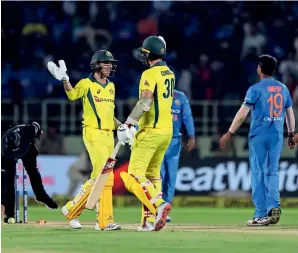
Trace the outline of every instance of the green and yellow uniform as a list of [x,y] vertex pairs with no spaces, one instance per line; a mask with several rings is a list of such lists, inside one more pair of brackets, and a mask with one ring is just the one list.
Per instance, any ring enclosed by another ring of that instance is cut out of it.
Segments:
[[[108,158],[114,150],[114,141],[113,130],[115,129],[114,116],[115,102],[114,104],[115,94],[115,88],[114,83],[107,80],[106,84],[100,84],[91,73],[88,78],[80,80],[74,88],[70,91],[66,91],[67,96],[71,100],[81,99],[83,106],[83,120],[82,122],[83,128],[82,132],[83,140],[88,152],[92,163],[93,169],[90,180],[86,181],[79,193],[73,200],[68,202],[66,206],[69,211],[67,218],[72,219],[77,218],[82,212],[85,207],[86,202],[90,192],[90,188],[96,179]],[[101,196],[100,207],[102,215],[105,210],[105,217],[98,216],[98,221],[101,228],[104,228],[108,222],[113,222],[113,216],[111,200],[112,198],[112,188],[114,180],[114,176],[112,172]],[[108,206],[104,207],[105,203],[109,202]]]
[[[153,222],[156,209],[163,201],[160,197],[161,191],[161,184],[160,171],[162,162],[166,151],[172,139],[173,128],[171,106],[172,108],[173,93],[175,82],[175,75],[168,67],[164,61],[161,61],[156,64],[147,70],[143,72],[140,82],[139,90],[140,94],[145,90],[150,90],[153,94],[153,103],[148,111],[143,114],[139,121],[139,131],[136,133],[132,149],[128,171],[128,174],[122,173],[121,177],[129,191],[133,192],[143,203],[143,208],[146,212],[148,218],[149,209],[152,214],[150,219],[146,219]],[[131,175],[138,180],[138,184],[129,176]],[[142,221],[143,223],[144,213],[143,209]],[[142,189],[138,186],[141,185]]]

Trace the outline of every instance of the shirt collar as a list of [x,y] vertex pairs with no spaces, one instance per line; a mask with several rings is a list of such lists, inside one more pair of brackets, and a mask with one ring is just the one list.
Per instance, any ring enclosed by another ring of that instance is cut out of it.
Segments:
[[152,66],[151,67],[151,68],[157,66],[167,66],[166,62],[164,61],[160,61],[158,62]]
[[91,74],[87,77],[93,82],[95,82],[103,87],[106,87],[109,82],[108,78],[105,84],[101,83],[95,79],[94,74],[93,73],[89,73]]

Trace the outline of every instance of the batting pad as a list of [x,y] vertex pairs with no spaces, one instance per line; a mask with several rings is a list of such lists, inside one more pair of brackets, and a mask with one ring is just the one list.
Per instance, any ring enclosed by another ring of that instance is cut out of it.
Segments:
[[146,221],[150,222],[154,222],[155,220],[155,216],[143,203],[142,205],[142,211],[141,226],[144,226]]
[[106,185],[103,190],[101,194],[100,200],[98,201],[97,208],[97,221],[99,225],[100,228],[103,229],[110,223],[114,223],[113,209],[112,192],[112,186],[108,186]]
[[74,198],[73,200],[68,202],[66,205],[66,207],[69,211],[66,217],[67,219],[71,220],[76,218],[81,215],[82,211],[86,208],[85,207],[91,188],[91,182],[95,182],[93,180],[89,179],[90,180],[86,181],[84,185],[83,184],[79,192]]
[[159,198],[158,194],[156,192],[154,185],[145,177],[143,177],[137,178],[132,175],[131,175],[126,172],[121,172],[120,175],[122,179],[127,190],[133,193],[149,210],[153,215],[156,215],[156,207],[158,207],[162,202],[163,204],[163,200]]

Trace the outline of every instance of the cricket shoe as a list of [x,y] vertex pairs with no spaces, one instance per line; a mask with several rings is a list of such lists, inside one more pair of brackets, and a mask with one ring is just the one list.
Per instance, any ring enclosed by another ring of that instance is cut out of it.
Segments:
[[51,198],[47,195],[43,197],[36,197],[35,200],[37,202],[45,205],[47,208],[52,209],[58,209],[58,206],[56,202]]
[[[81,229],[82,227],[78,219],[71,219],[73,220],[69,220],[69,225],[74,229]],[[69,211],[67,210],[66,206],[63,206],[61,210],[64,216],[66,217]]]
[[172,220],[170,216],[167,216],[166,221],[168,223],[172,222]]
[[100,228],[98,223],[96,223],[95,228],[95,230],[101,231],[102,230],[106,231],[121,230],[121,226],[119,224],[111,223],[110,223],[103,229]]
[[247,225],[250,226],[268,226],[270,223],[270,219],[268,217],[265,217],[261,218],[254,218],[250,220],[247,221]]
[[163,202],[157,209],[157,214],[155,218],[154,227],[155,229],[153,230],[157,231],[161,230],[166,224],[166,217],[167,219],[169,212],[170,214],[171,206],[169,203],[165,202]]
[[139,226],[137,230],[140,232],[150,232],[155,230],[154,224],[155,223],[151,222],[146,221],[144,225],[145,226]]
[[271,209],[268,215],[269,217],[270,224],[277,224],[279,222],[281,214],[281,209],[279,208],[275,208]]

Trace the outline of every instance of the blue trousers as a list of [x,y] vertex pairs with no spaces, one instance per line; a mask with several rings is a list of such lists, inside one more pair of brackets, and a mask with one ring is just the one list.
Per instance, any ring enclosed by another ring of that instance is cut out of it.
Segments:
[[173,199],[175,192],[175,187],[179,162],[179,160],[181,149],[181,142],[180,137],[175,137],[173,138],[172,138],[171,142],[166,152],[164,159],[162,163],[161,170],[162,186],[163,198],[166,202],[171,203]]
[[266,134],[261,134],[254,136],[249,139],[249,155],[251,174],[252,201],[255,206],[254,218],[261,218],[266,216],[272,208],[280,208],[279,180],[278,172],[280,155],[282,150],[283,140],[283,135],[278,133],[268,133]]

